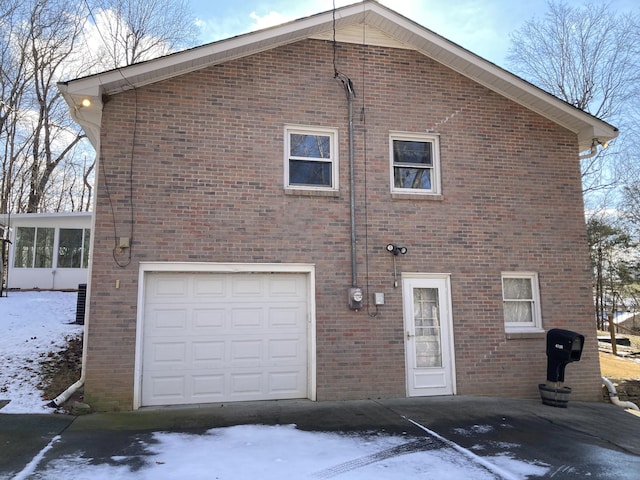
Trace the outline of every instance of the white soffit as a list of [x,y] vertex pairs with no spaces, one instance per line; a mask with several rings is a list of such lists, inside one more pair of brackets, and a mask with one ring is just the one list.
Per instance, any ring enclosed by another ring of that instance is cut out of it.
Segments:
[[[59,84],[75,118],[86,130],[95,146],[99,132],[99,111],[92,116],[89,111],[80,111],[79,107],[82,97],[90,97],[97,103],[96,108],[100,108],[102,94],[109,95],[157,82],[231,60],[251,55],[309,38],[332,41],[335,33],[335,41],[415,50],[499,94],[514,101],[575,133],[578,137],[580,152],[589,149],[595,137],[604,142],[617,137],[617,129],[549,94],[514,75],[372,0],[301,19],[278,26],[235,37],[123,68]],[[81,120],[86,115],[86,122]]]

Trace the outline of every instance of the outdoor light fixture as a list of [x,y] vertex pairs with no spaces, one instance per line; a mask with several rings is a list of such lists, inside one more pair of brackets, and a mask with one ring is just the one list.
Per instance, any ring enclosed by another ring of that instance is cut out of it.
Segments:
[[386,250],[396,256],[399,254],[406,254],[407,252],[407,248],[405,247],[401,247],[397,246],[394,244],[389,244],[386,246]]
[[88,98],[84,98],[81,102],[81,106],[87,108],[91,106],[91,100]]
[[391,243],[386,246],[386,250],[393,255],[394,279],[394,288],[398,287],[397,271],[396,266],[396,258],[399,254],[403,254],[403,255],[407,253],[407,248],[398,246]]

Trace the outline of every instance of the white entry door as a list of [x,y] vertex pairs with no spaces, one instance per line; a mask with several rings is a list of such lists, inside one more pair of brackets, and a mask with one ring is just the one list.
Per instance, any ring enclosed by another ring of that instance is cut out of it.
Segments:
[[409,396],[450,395],[454,393],[454,367],[450,292],[448,276],[417,276],[413,277],[403,277],[403,296],[406,368],[407,372],[407,391]]

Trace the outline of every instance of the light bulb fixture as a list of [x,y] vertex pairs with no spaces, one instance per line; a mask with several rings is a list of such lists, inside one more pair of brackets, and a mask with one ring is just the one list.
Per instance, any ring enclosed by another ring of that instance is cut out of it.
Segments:
[[83,98],[81,102],[81,106],[85,108],[86,108],[90,107],[92,103],[90,99],[88,98]]
[[386,250],[390,253],[392,253],[395,257],[399,254],[403,254],[403,255],[407,253],[407,248],[405,247],[401,247],[394,244],[389,244],[386,246]]
[[386,250],[393,255],[394,284],[393,285],[396,289],[398,286],[398,278],[396,264],[396,258],[399,254],[403,254],[403,255],[407,253],[407,247],[398,246],[392,243],[386,245]]

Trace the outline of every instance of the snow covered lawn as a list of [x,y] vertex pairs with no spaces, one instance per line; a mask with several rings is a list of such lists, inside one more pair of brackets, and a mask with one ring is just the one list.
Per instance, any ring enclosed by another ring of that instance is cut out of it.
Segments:
[[52,413],[53,409],[46,407],[47,400],[41,398],[41,392],[36,388],[40,378],[38,374],[40,361],[51,351],[57,352],[63,348],[66,336],[73,336],[82,332],[82,326],[74,324],[77,298],[77,292],[57,292],[41,291],[39,292],[9,292],[7,297],[0,297],[0,357],[2,361],[0,372],[0,400],[10,400],[9,404],[0,409],[0,413]]

